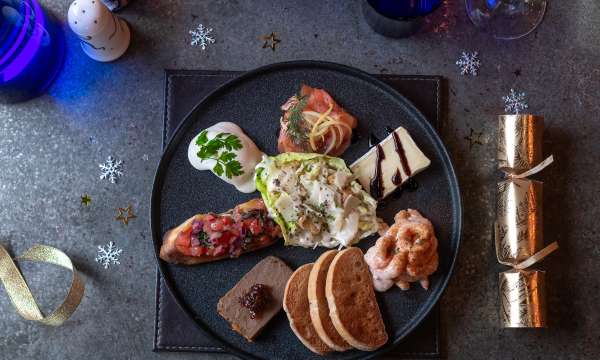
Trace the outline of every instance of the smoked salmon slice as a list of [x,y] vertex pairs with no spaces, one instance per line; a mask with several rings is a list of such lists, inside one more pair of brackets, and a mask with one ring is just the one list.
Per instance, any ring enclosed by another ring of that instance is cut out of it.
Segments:
[[335,101],[327,91],[302,84],[299,94],[293,96],[280,107],[284,113],[280,120],[281,126],[278,142],[278,149],[280,153],[289,152],[298,152],[319,153],[334,156],[340,156],[350,145],[353,130],[357,127],[357,119],[349,113]]

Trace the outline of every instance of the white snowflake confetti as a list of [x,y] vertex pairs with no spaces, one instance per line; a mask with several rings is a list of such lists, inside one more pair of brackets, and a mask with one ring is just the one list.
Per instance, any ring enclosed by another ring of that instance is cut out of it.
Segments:
[[461,75],[468,75],[477,76],[479,67],[481,66],[481,62],[478,58],[478,52],[476,51],[471,53],[463,52],[460,58],[456,61],[456,65],[460,67]]
[[204,51],[209,44],[215,43],[215,39],[210,35],[213,30],[212,28],[205,28],[203,24],[199,24],[196,29],[188,31],[192,35],[192,39],[189,45],[195,46],[199,46]]
[[517,92],[511,88],[509,95],[503,97],[505,104],[505,110],[507,113],[518,114],[527,109],[528,105],[526,101],[526,94],[523,92]]
[[149,159],[149,155],[147,154],[143,154],[142,158],[144,161],[148,161]]
[[123,162],[120,160],[116,160],[111,156],[109,156],[104,164],[99,164],[101,171],[100,179],[107,179],[113,184],[117,182],[117,179],[123,175]]
[[98,246],[98,254],[94,261],[100,263],[107,270],[111,264],[120,264],[119,258],[123,250],[115,246],[114,242],[110,241],[107,246]]

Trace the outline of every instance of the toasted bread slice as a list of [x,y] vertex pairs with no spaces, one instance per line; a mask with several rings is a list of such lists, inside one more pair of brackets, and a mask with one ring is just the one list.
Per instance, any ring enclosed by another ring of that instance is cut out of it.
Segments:
[[[219,256],[207,255],[191,255],[193,252],[191,240],[191,234],[194,221],[201,221],[211,214],[197,214],[190,218],[180,225],[166,232],[163,237],[163,242],[160,251],[160,258],[167,262],[177,264],[192,265],[226,259],[239,256],[240,254],[233,255],[229,252]],[[231,217],[238,226],[242,226],[241,220],[251,217],[259,217],[262,219],[266,216],[268,212],[262,199],[257,198],[238,205],[235,208],[216,216],[226,216]],[[244,239],[245,245],[240,253],[244,253],[257,250],[273,244],[277,241],[280,236],[280,230],[278,226],[273,223],[274,227],[265,227],[272,230],[255,235],[247,236]],[[264,235],[267,235],[268,241],[262,240]],[[264,226],[261,230],[265,230]]]
[[313,352],[321,355],[331,351],[331,350],[319,337],[311,321],[309,313],[309,305],[307,291],[309,274],[314,264],[310,263],[302,266],[297,269],[288,280],[285,290],[283,304],[283,308],[286,313],[293,331],[302,343]]
[[310,272],[308,283],[308,295],[310,310],[310,316],[315,329],[320,338],[333,350],[342,352],[352,348],[339,334],[335,328],[330,318],[329,309],[325,292],[326,277],[331,263],[338,252],[337,250],[329,250],[321,255],[315,263]]
[[[178,237],[183,232],[188,231],[191,227],[194,220],[201,215],[195,215],[180,225],[166,232],[163,237],[163,242],[160,249],[160,258],[164,261],[175,264],[192,265],[232,258],[228,253],[220,256],[209,256],[205,255],[193,256],[188,256],[182,253],[177,246]],[[280,238],[276,237],[271,237],[269,241],[260,243],[252,242],[247,245],[241,253],[245,253],[261,249],[274,244]]]
[[338,332],[351,346],[364,351],[373,351],[387,343],[388,337],[376,298],[369,269],[359,248],[351,247],[340,252],[336,255],[329,268],[326,280],[326,295],[332,322]]

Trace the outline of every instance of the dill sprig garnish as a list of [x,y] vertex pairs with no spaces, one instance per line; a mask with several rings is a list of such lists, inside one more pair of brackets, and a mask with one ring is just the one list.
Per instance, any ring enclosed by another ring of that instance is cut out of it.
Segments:
[[296,97],[298,101],[289,111],[288,119],[288,123],[286,128],[286,132],[290,137],[295,144],[300,144],[309,138],[306,134],[307,130],[304,123],[304,119],[302,113],[307,104],[308,99],[307,96],[302,96],[298,94]]

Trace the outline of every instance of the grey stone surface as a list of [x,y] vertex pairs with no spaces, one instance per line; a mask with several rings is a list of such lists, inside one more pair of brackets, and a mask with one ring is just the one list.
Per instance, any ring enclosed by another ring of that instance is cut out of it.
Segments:
[[[373,33],[362,19],[359,1],[134,1],[121,14],[133,27],[133,43],[123,58],[110,64],[96,63],[84,55],[72,33],[67,30],[68,53],[64,69],[46,96],[16,105],[0,105],[0,242],[17,255],[36,242],[63,248],[87,277],[86,295],[80,308],[64,326],[55,329],[24,321],[15,314],[4,290],[0,290],[0,359],[66,359],[227,358],[215,355],[155,354],[151,352],[154,312],[155,263],[149,231],[148,208],[154,168],[160,156],[163,101],[163,68],[246,70],[280,60],[315,59],[344,63],[374,73],[433,74],[446,76],[449,86],[449,114],[442,135],[452,155],[461,182],[465,212],[463,244],[457,270],[442,300],[443,327],[448,358],[541,359],[595,359],[600,357],[600,313],[597,300],[600,282],[599,214],[600,127],[600,3],[595,1],[551,1],[545,20],[534,34],[515,42],[496,41],[476,30],[465,16],[463,0],[449,0],[433,17],[422,33],[405,40],[390,40]],[[504,268],[496,264],[491,239],[495,173],[495,115],[503,112],[501,97],[513,87],[527,92],[531,111],[546,116],[545,151],[555,153],[556,163],[544,173],[546,239],[560,241],[561,249],[541,265],[547,270],[550,328],[543,330],[509,330],[498,328],[497,273]],[[70,279],[66,273],[38,265],[23,265],[24,273],[45,310],[60,302]],[[97,246],[113,240],[124,249],[121,264],[106,271],[94,262]],[[98,164],[110,155],[125,161],[125,175],[117,185],[98,180]],[[482,64],[479,77],[461,77],[454,63],[462,50],[479,50]],[[218,42],[204,51],[189,46],[188,30],[200,22],[213,28]],[[139,216],[126,227],[114,220],[115,209],[131,203]],[[276,52],[262,48],[258,36],[275,31],[282,40]],[[48,0],[42,2],[64,21],[69,1]],[[483,133],[482,144],[471,147],[464,138],[472,128]],[[82,193],[89,193],[94,201],[88,209],[78,204]],[[44,290],[50,284],[61,290]]]

